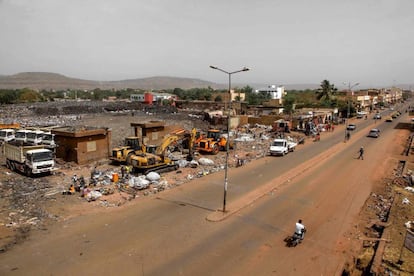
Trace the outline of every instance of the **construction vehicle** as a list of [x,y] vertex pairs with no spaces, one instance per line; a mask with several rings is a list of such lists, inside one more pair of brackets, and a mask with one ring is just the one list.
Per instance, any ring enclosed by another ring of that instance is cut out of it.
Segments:
[[124,145],[119,147],[116,147],[112,149],[112,154],[109,159],[116,163],[126,163],[129,156],[135,153],[137,153],[142,152],[142,148],[139,141],[139,137],[135,136],[130,136],[132,137],[126,137],[124,141]]
[[[178,165],[172,160],[166,156],[166,151],[172,144],[177,142],[178,140],[183,138],[176,135],[167,135],[164,139],[160,146],[155,147],[153,146],[142,146],[142,151],[135,152],[129,155],[127,159],[127,164],[132,166],[134,172],[146,174],[153,171],[162,172],[167,171],[174,170],[178,169]],[[151,153],[148,151],[153,151],[155,148],[155,153]]]
[[200,141],[202,137],[199,131],[197,131],[194,127],[189,134],[187,138],[188,143],[187,147],[188,146],[189,151],[188,158],[186,158],[190,161],[194,159],[194,151],[196,150],[196,146],[198,146],[199,142]]
[[0,123],[0,129],[19,129],[20,127],[20,123]]
[[17,143],[5,143],[3,146],[3,153],[6,158],[6,167],[12,170],[20,172],[28,176],[38,175],[42,173],[50,173],[55,170],[55,166],[54,155],[53,151],[47,149],[42,145],[24,145]]
[[[219,130],[215,129],[211,129],[207,131],[207,136],[202,138],[199,140],[197,150],[200,152],[205,152],[210,153],[215,155],[221,150],[225,150],[226,148],[227,142],[227,138],[228,136],[224,134]],[[232,144],[229,144],[229,147],[232,148]]]

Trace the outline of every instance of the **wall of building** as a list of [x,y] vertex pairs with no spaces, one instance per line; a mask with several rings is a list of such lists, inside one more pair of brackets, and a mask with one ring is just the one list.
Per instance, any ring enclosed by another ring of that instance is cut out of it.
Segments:
[[77,147],[77,164],[86,164],[95,161],[103,159],[107,159],[110,154],[109,143],[108,135],[98,135],[91,137],[82,137],[78,140]]
[[111,131],[107,130],[102,130],[99,132],[95,132],[89,136],[87,133],[81,135],[77,135],[77,133],[63,132],[59,132],[54,133],[57,146],[56,151],[56,157],[62,159],[67,162],[74,162],[81,165],[104,159],[107,159],[111,152],[112,147],[111,142],[112,138]]

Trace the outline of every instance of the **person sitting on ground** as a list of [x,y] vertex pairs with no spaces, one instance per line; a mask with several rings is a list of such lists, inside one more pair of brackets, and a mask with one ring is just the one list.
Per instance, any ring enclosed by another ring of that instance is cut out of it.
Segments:
[[69,194],[71,194],[71,195],[75,193],[75,188],[73,184],[71,184],[69,188]]

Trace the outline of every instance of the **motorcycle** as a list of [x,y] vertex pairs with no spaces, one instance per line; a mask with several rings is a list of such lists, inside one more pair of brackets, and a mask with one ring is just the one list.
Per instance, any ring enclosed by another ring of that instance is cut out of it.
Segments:
[[292,236],[288,236],[284,241],[286,242],[286,246],[289,247],[295,247],[303,241],[305,233],[306,233],[306,229],[303,229],[302,232],[302,234],[299,234],[295,232],[294,233]]

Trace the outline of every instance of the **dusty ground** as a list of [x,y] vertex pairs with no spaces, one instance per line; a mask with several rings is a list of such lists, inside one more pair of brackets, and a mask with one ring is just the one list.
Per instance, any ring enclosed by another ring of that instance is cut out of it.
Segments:
[[[40,229],[47,228],[49,224],[88,212],[106,212],[116,210],[135,203],[140,197],[152,195],[159,190],[150,189],[133,193],[129,190],[119,190],[117,185],[110,181],[113,172],[120,173],[119,168],[103,161],[81,167],[74,164],[65,164],[61,162],[59,172],[51,177],[28,180],[24,177],[10,172],[2,166],[0,170],[1,209],[0,218],[0,247],[2,251],[6,251],[15,244],[24,241],[33,229]],[[348,254],[349,258],[347,270],[352,275],[362,275],[371,269],[382,275],[391,272],[398,275],[410,275],[414,270],[414,264],[409,259],[412,253],[402,247],[405,234],[405,223],[413,217],[414,194],[404,189],[407,184],[400,178],[394,179],[405,174],[411,169],[413,161],[409,154],[404,168],[400,168],[401,153],[407,145],[407,139],[410,134],[407,130],[400,130],[395,139],[396,143],[395,155],[390,157],[384,164],[375,177],[376,185],[362,210],[358,219],[355,223],[355,229],[347,234],[346,238],[354,240],[353,247]],[[73,174],[82,175],[88,179],[91,170],[96,165],[103,175],[102,180],[99,186],[108,193],[99,200],[90,202],[78,195],[64,196],[60,193],[68,187]],[[154,118],[144,114],[142,117],[118,114],[84,115],[80,120],[72,123],[108,127],[113,129],[114,144],[119,144],[125,136],[131,134],[129,124],[143,118]],[[196,168],[182,168],[179,173],[170,173],[165,175],[166,188],[169,189],[198,177],[221,169],[224,161],[224,154],[219,154],[215,159],[217,165],[214,169]],[[170,116],[157,116],[157,119],[165,120],[168,125],[181,125],[188,129],[199,126],[200,122],[196,119],[179,117],[175,119]],[[264,153],[266,145],[261,148],[257,148],[257,144],[247,144],[244,147],[245,158],[250,161],[260,158]],[[236,159],[232,156],[229,164],[235,165]],[[402,204],[404,198],[408,199],[412,204]]]
[[[413,219],[414,209],[414,193],[405,189],[409,185],[407,176],[412,172],[414,162],[411,151],[407,157],[401,154],[411,145],[409,137],[411,133],[409,130],[399,130],[395,137],[392,155],[388,157],[378,169],[375,175],[371,176],[375,184],[372,189],[371,194],[367,199],[364,206],[361,210],[358,219],[354,224],[354,229],[345,235],[344,239],[352,241],[352,246],[346,254],[349,258],[344,270],[351,275],[412,275],[414,271],[413,253],[404,247],[404,240],[407,228],[405,224]],[[404,203],[403,199],[407,200],[411,203]]]

